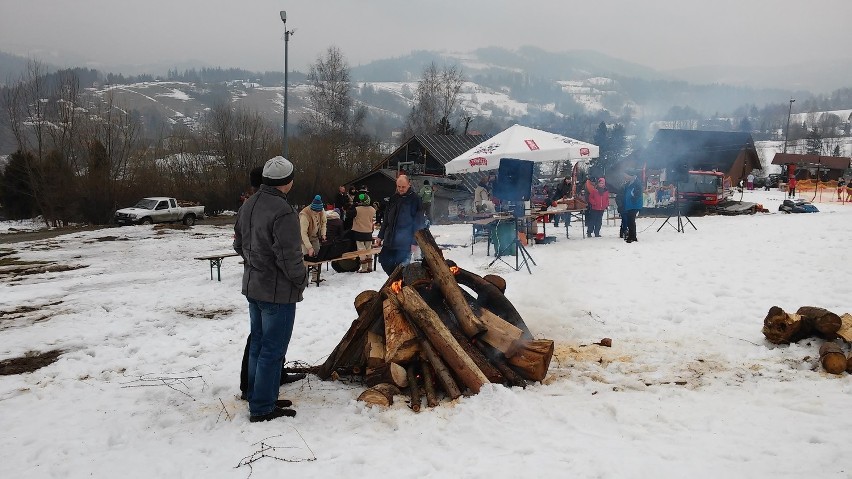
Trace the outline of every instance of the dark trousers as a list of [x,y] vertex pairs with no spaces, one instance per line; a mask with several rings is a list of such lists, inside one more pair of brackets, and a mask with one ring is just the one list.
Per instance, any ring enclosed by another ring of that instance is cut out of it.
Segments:
[[379,254],[379,263],[386,274],[390,275],[399,264],[407,265],[410,261],[411,251],[410,249],[386,249],[384,246]]
[[591,236],[593,234],[596,236],[600,236],[600,229],[601,229],[604,211],[602,210],[595,210],[591,209],[586,213],[587,229],[587,236]]
[[[251,334],[249,334],[246,339],[246,343],[242,360],[240,375],[240,389],[242,393],[246,393],[248,388],[248,372],[249,354],[249,350],[251,339]],[[282,370],[281,377],[282,384],[287,373]],[[286,357],[282,359],[282,369],[284,364],[286,364]]]
[[637,240],[636,221],[636,217],[639,210],[628,210],[626,213],[627,217],[626,226],[627,233],[626,239],[633,240]]

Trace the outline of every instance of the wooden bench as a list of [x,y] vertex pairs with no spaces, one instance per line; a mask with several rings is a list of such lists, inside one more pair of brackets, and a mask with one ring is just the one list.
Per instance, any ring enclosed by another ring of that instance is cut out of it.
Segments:
[[317,279],[309,281],[314,283],[318,286],[323,281],[320,277],[322,269],[321,266],[324,264],[328,265],[328,264],[339,261],[344,260],[358,259],[362,255],[372,255],[373,259],[373,270],[376,269],[378,258],[378,254],[381,250],[381,247],[376,247],[368,250],[354,251],[343,253],[340,257],[319,261],[305,261],[305,264],[308,268],[309,275],[313,271],[317,271],[316,278]]
[[217,276],[218,281],[221,281],[221,274],[220,272],[223,259],[227,257],[240,256],[235,252],[226,252],[228,253],[213,254],[205,256],[194,258],[197,260],[208,260],[210,263],[210,267],[211,281],[213,278],[213,269],[215,265]]

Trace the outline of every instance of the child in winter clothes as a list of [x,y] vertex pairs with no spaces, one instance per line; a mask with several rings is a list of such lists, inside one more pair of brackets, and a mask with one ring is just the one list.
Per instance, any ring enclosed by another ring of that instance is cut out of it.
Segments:
[[586,186],[589,202],[589,209],[586,216],[587,236],[591,236],[600,237],[600,230],[602,225],[603,215],[609,204],[609,193],[606,187],[605,179],[602,177],[598,179],[596,185],[587,179]]

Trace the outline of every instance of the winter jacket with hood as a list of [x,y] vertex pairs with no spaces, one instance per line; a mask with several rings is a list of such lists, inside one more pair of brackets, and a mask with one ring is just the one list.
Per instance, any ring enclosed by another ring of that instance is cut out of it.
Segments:
[[586,188],[588,193],[589,205],[590,209],[597,211],[602,211],[606,210],[609,204],[609,192],[604,188],[600,190],[588,180],[586,182]]

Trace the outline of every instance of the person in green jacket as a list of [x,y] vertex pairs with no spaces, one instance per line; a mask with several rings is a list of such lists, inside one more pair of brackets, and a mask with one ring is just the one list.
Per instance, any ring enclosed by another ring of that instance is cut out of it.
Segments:
[[420,192],[420,196],[423,210],[430,224],[433,222],[432,211],[432,204],[435,186],[431,184],[429,180],[424,180],[423,185]]

